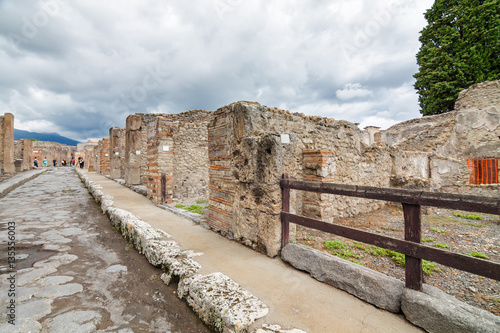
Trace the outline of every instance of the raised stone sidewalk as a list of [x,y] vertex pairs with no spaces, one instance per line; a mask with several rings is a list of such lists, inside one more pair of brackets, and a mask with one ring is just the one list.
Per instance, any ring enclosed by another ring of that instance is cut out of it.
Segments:
[[11,177],[0,183],[0,198],[4,197],[4,196],[17,187],[35,178],[48,169],[46,168],[39,168],[17,174]]
[[124,237],[154,265],[166,269],[161,279],[168,285],[173,278],[179,279],[178,296],[186,300],[202,320],[221,332],[289,333],[344,332],[419,332],[420,330],[406,321],[402,316],[379,309],[343,292],[312,279],[306,274],[292,268],[278,259],[271,259],[240,244],[226,239],[187,220],[160,208],[144,197],[98,174],[77,170],[91,193],[115,226],[120,229]]

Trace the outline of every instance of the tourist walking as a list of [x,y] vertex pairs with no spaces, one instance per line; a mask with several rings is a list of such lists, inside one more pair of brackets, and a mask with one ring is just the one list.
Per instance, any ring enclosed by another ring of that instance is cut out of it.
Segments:
[[43,161],[43,166],[46,167],[48,166],[48,162],[46,156]]
[[37,168],[38,168],[38,162],[37,157],[35,157],[33,163],[34,163],[34,167]]

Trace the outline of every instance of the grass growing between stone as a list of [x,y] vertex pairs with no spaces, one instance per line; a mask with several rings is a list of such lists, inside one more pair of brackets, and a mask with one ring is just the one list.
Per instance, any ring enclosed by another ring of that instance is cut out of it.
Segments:
[[[176,208],[180,208],[191,212],[194,213],[200,214],[204,214],[204,211],[201,206],[194,204],[190,206],[188,206],[181,204],[176,204],[175,206]],[[203,208],[208,208],[208,206],[206,206]]]
[[[371,245],[367,245],[363,243],[355,241],[350,245],[342,241],[336,240],[324,241],[324,248],[329,250],[331,254],[358,264],[364,265],[355,259],[361,259],[361,255],[356,251],[361,251],[368,255],[385,257],[389,258],[397,265],[401,267],[405,267],[405,254]],[[422,264],[424,273],[430,276],[432,274],[441,272],[441,270],[436,263],[425,260],[422,260]]]
[[467,254],[467,255],[478,258],[489,260],[489,257],[485,254],[477,251],[473,251],[473,252]]

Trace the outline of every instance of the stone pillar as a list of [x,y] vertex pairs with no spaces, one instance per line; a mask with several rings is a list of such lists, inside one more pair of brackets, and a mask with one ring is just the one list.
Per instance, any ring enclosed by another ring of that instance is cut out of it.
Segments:
[[15,148],[16,172],[18,172],[30,170],[33,166],[33,145],[31,139],[23,139],[15,141]]
[[2,147],[0,152],[1,154],[0,159],[2,162],[0,173],[11,174],[15,173],[14,156],[14,115],[10,113],[6,113],[3,117],[2,121],[0,125],[0,136],[2,136]]
[[141,134],[142,116],[139,114],[134,114],[127,117],[126,123],[125,146],[125,181],[127,185],[137,185],[141,184],[141,162],[142,132]]
[[148,137],[147,135],[148,150],[147,155],[148,163],[147,180],[146,184],[147,188],[147,196],[154,202],[160,204],[171,203],[173,196],[172,182],[173,174],[173,159],[172,157],[174,149],[173,142],[173,123],[164,117],[159,116],[155,121],[149,123],[147,129]]
[[[266,108],[255,103],[245,102],[238,102],[217,110],[208,128],[210,170],[209,199],[210,208],[208,216],[208,223],[211,228],[232,239],[238,240],[244,244],[273,257],[279,253],[281,244],[281,189],[279,183],[281,176],[293,162],[293,137],[283,138],[280,133],[269,133],[266,127],[260,128],[255,120],[261,118]],[[284,161],[290,157],[290,161]]]
[[117,127],[111,127],[110,130],[109,141],[110,139],[109,145],[110,167],[110,179],[120,179],[123,177],[122,172],[122,165],[123,153],[121,149],[122,143],[121,141],[122,137],[122,130]]
[[[319,149],[315,150],[303,150],[304,172],[304,181],[333,182],[334,180],[331,175],[335,173],[335,160],[333,154],[333,152],[325,149]],[[310,192],[304,192],[303,215],[328,222],[333,222],[334,212],[332,203],[334,197],[330,194]]]
[[109,175],[110,173],[110,156],[109,137],[106,137],[99,141],[98,150],[99,148],[99,172],[103,175]]
[[89,172],[90,171],[95,171],[95,150],[96,146],[94,145],[85,145],[83,150],[84,152],[84,168],[87,168]]

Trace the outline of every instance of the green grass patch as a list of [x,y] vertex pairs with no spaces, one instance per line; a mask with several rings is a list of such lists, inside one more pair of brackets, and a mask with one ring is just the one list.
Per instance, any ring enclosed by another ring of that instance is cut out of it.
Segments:
[[471,220],[483,220],[483,217],[481,216],[470,214],[455,213],[454,216],[455,216]]
[[[366,253],[375,256],[382,256],[387,257],[394,261],[398,266],[403,267],[405,266],[405,255],[397,252],[375,246],[371,246],[360,242],[355,241],[353,247],[357,248],[364,251]],[[422,264],[423,270],[426,275],[431,275],[436,272],[441,272],[441,270],[436,263],[424,260],[423,259]],[[342,248],[342,244],[348,246],[344,243],[340,242],[338,244],[332,245]],[[434,241],[434,239],[431,240]]]
[[[204,211],[201,206],[197,205],[194,204],[188,207],[186,205],[180,204],[176,204],[175,206],[176,208],[180,208],[191,212],[194,213],[200,214],[204,214]],[[208,205],[207,207],[204,208],[208,208]]]
[[451,231],[448,229],[443,229],[436,227],[431,227],[430,229],[435,232],[439,233],[443,233]]
[[196,202],[197,204],[208,203],[209,201],[205,199],[201,200],[197,200]]
[[197,205],[192,205],[186,208],[183,208],[193,213],[202,214],[204,214],[204,211],[203,211],[201,206]]
[[341,241],[335,240],[331,240],[333,241],[325,241],[325,248],[326,248],[332,251],[340,249],[345,249],[347,246],[347,244]]
[[361,264],[357,261],[353,259],[358,259],[361,257],[360,256],[352,251],[352,247],[341,241],[335,240],[331,240],[333,241],[325,241],[324,246],[327,249],[331,251],[333,255],[337,256],[343,259],[345,259],[355,263],[359,264]]
[[422,260],[422,268],[424,273],[430,276],[431,275],[436,272],[440,273],[442,271],[437,265],[435,262],[431,262],[426,260]]
[[434,246],[440,248],[449,248],[449,245],[441,243],[435,243]]
[[481,228],[482,227],[488,227],[485,225],[480,223],[476,223],[470,222],[461,221],[458,223],[465,225],[467,225]]
[[459,220],[453,217],[447,216],[446,216],[425,215],[422,218],[424,222],[442,225],[448,225],[457,223],[461,220]]
[[421,241],[424,242],[431,242],[435,241],[435,238],[422,238]]
[[477,251],[473,251],[473,252],[467,254],[467,255],[478,258],[489,260],[489,257],[483,253]]

